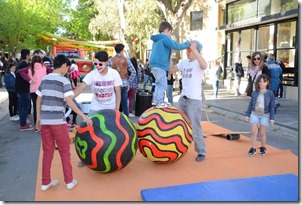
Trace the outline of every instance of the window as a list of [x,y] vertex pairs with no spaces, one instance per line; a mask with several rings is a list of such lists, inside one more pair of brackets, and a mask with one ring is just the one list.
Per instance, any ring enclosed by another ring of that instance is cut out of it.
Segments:
[[242,21],[243,20],[251,18],[255,18],[257,13],[257,1],[255,0],[243,0],[241,1],[236,2],[228,4],[228,21],[227,23],[229,24]]
[[258,6],[259,10],[258,11],[258,15],[259,17],[271,15],[280,13],[282,12],[291,10],[298,9],[298,0],[259,0]]
[[268,26],[260,27],[258,31],[258,35],[257,50],[260,51],[266,51],[274,48],[274,25],[270,25]]
[[247,67],[248,63],[247,59],[246,58],[247,55],[252,55],[252,54],[254,51],[255,44],[254,37],[254,29],[246,29],[241,31],[241,53],[242,65],[243,63],[244,67]]
[[191,12],[190,21],[190,29],[191,31],[196,30],[202,30],[203,28],[203,12],[201,11],[194,11],[196,12]]
[[227,37],[228,39],[228,57],[227,66],[232,66],[238,60],[240,48],[241,38],[240,40],[239,32],[231,32],[233,33],[229,33]]
[[296,21],[289,21],[291,22],[279,23],[277,26],[278,31],[277,32],[277,48],[291,48],[295,47],[296,23]]
[[290,85],[294,85],[295,81],[294,82],[295,74],[294,76],[295,59],[296,51],[295,46],[296,42],[296,21],[287,21],[289,22],[285,22],[279,23],[277,25],[277,41],[276,47],[277,49],[276,54],[276,58],[278,59],[282,59],[286,68],[283,74],[284,78],[283,80],[283,84]]

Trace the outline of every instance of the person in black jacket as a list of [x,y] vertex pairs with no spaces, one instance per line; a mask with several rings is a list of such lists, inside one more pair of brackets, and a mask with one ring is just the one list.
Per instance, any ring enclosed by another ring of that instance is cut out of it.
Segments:
[[33,129],[35,127],[33,127],[27,123],[27,117],[29,113],[30,109],[30,90],[29,77],[28,79],[24,78],[29,75],[27,75],[31,57],[30,54],[30,50],[28,49],[22,49],[21,52],[21,56],[22,60],[17,67],[16,74],[15,85],[15,89],[19,99],[19,107],[20,127],[20,131],[24,131]]
[[241,95],[239,89],[240,89],[241,79],[242,78],[244,77],[244,72],[242,64],[242,61],[240,57],[239,56],[237,64],[236,62],[235,65],[235,84],[236,88],[235,92],[235,96],[239,96]]
[[285,64],[284,64],[282,59],[280,58],[277,62],[281,68],[282,72],[280,76],[280,80],[281,80],[278,90],[278,97],[281,98],[283,97],[283,81],[282,83],[283,79],[283,74],[285,70]]

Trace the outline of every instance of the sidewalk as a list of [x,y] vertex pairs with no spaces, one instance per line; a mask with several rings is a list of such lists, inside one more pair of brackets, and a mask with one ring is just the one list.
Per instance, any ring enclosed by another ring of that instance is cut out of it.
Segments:
[[[211,86],[204,86],[204,90],[206,98],[206,103],[209,107],[208,109],[219,114],[227,116],[236,119],[244,121],[245,119],[245,113],[250,99],[242,96],[236,97],[233,92],[220,87],[217,99],[211,99],[213,92]],[[277,110],[275,117],[275,124],[273,128],[270,126],[267,128],[275,132],[281,132],[286,135],[296,138],[298,137],[299,128],[298,124],[299,112],[299,102],[295,100],[280,98],[275,98],[281,105]]]

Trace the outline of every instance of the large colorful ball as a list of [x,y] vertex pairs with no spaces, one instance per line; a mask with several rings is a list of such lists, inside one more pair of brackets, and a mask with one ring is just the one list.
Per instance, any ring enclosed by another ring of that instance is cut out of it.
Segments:
[[135,128],[133,124],[126,115],[110,108],[98,111],[100,112],[89,117],[93,120],[93,126],[89,126],[84,122],[81,123],[77,130],[75,138],[75,146],[77,155],[84,163],[90,169],[104,173],[112,172],[123,169],[125,167],[132,161],[137,151],[137,137]]
[[173,106],[162,108],[151,107],[147,110],[138,118],[138,122],[136,126],[138,138],[138,146],[141,153],[148,159],[156,163],[161,164],[165,164],[174,162],[180,159],[187,151],[192,141],[192,127],[190,122],[186,115],[181,111]]

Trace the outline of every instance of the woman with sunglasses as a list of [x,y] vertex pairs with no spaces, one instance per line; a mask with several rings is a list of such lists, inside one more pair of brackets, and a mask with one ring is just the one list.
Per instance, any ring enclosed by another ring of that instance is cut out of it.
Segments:
[[245,96],[251,96],[252,93],[255,89],[255,83],[258,76],[262,74],[266,74],[269,78],[271,77],[271,73],[269,69],[266,64],[265,64],[263,55],[260,52],[256,51],[258,52],[254,52],[252,56],[251,67],[248,72],[249,75],[248,84],[245,91]]

